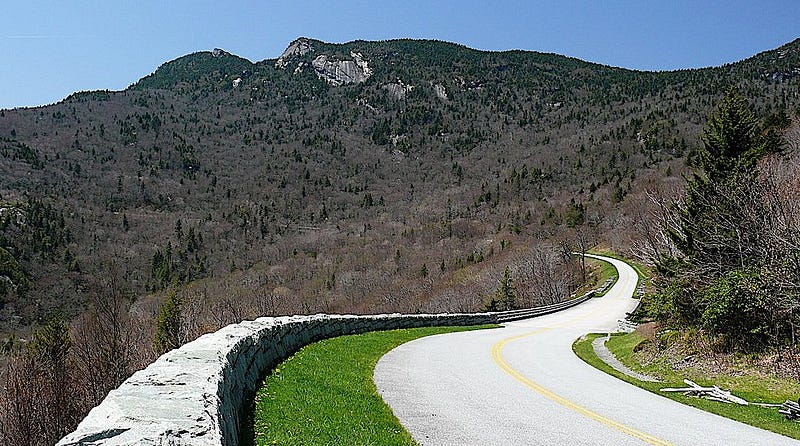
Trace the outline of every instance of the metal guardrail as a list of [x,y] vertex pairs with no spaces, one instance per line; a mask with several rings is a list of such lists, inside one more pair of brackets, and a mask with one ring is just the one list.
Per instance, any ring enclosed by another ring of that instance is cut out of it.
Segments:
[[625,319],[620,319],[617,323],[618,328],[618,332],[630,333],[636,330],[639,324],[629,320]]
[[593,290],[580,297],[555,304],[544,306],[525,309],[504,311],[495,313],[498,322],[505,322],[529,318],[549,314],[569,308],[580,304],[591,298],[595,295],[595,291]]
[[569,308],[580,304],[597,295],[605,292],[611,288],[616,282],[617,276],[607,279],[599,288],[587,292],[581,297],[550,305],[525,309],[504,311],[495,313],[498,323],[523,319],[538,316],[549,314]]
[[616,275],[615,276],[608,278],[598,289],[594,290],[597,294],[603,293],[606,291],[611,288],[611,286],[615,283],[618,278]]

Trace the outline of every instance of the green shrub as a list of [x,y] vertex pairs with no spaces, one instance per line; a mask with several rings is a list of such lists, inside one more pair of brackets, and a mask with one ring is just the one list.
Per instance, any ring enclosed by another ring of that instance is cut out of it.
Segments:
[[769,324],[771,318],[769,294],[764,283],[764,279],[757,270],[732,270],[713,282],[701,292],[700,298],[701,304],[704,308],[701,319],[701,326],[712,334],[722,337],[728,347],[749,347],[765,344],[771,328]]

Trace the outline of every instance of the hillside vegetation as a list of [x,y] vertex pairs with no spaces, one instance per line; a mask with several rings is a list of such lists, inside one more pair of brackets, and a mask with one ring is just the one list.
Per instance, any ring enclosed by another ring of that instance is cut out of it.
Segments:
[[[796,157],[779,154],[783,142],[775,135],[764,131],[744,98],[734,90],[729,90],[703,132],[703,143],[694,162],[696,169],[688,179],[685,196],[673,201],[654,226],[662,243],[651,245],[652,260],[660,273],[661,290],[645,301],[644,311],[663,322],[681,327],[699,328],[712,337],[717,348],[724,350],[758,351],[777,346],[797,347],[797,311],[800,306],[800,260],[798,256],[800,241],[800,176]],[[800,378],[800,367],[794,371]]]
[[[753,102],[758,115],[792,117],[797,107],[798,41],[724,67],[654,73],[612,68],[557,55],[522,51],[484,52],[445,42],[407,40],[334,44],[300,38],[309,52],[253,63],[220,50],[191,54],[167,63],[123,92],[79,92],[54,106],[3,111],[0,123],[3,157],[0,196],[4,207],[3,244],[35,285],[22,299],[6,290],[3,321],[7,329],[40,321],[57,308],[72,317],[87,303],[87,281],[102,276],[110,263],[118,263],[131,296],[207,278],[201,292],[219,297],[244,286],[248,294],[268,294],[281,311],[367,311],[469,308],[482,304],[478,296],[454,303],[438,286],[473,279],[484,270],[470,265],[502,252],[501,241],[557,240],[567,227],[600,226],[600,233],[627,227],[620,209],[635,186],[680,175],[682,158],[698,145],[700,128],[726,86],[735,85]],[[18,239],[20,217],[33,202],[51,209],[47,225],[61,225],[71,237],[50,236],[46,256]],[[336,85],[319,76],[312,63],[322,54],[329,60],[352,60],[351,52],[360,54],[372,74],[363,82]]]

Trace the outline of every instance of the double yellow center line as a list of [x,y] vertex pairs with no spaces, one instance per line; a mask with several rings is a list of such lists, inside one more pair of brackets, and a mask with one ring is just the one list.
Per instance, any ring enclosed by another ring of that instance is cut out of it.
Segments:
[[648,444],[659,446],[670,446],[671,443],[647,434],[590,410],[559,395],[549,390],[525,376],[514,368],[503,358],[502,353],[503,348],[510,343],[531,336],[552,330],[554,328],[544,328],[532,332],[504,339],[498,342],[492,346],[491,353],[493,360],[503,371],[522,384],[537,393],[552,401],[578,413],[628,435],[641,440]]

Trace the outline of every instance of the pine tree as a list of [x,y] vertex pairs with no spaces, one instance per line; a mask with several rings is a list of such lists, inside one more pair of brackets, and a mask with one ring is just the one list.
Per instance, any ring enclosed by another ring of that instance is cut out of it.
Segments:
[[506,267],[500,280],[497,288],[485,306],[485,311],[504,311],[511,310],[516,308],[516,290],[511,277],[511,273],[509,267]]
[[182,337],[181,328],[182,323],[181,304],[180,300],[175,292],[171,291],[164,303],[160,307],[158,316],[156,322],[156,329],[153,346],[156,351],[160,354],[164,353],[180,346]]
[[715,112],[710,118],[704,130],[703,137],[703,146],[699,153],[698,165],[703,171],[706,177],[712,181],[724,181],[739,172],[752,170],[759,159],[768,151],[774,148],[766,146],[768,142],[762,135],[759,123],[745,99],[739,94],[737,90],[732,88],[728,91]]
[[774,140],[763,136],[759,123],[746,101],[735,89],[730,89],[710,119],[703,133],[703,145],[696,154],[696,164],[701,170],[693,174],[687,185],[686,206],[680,213],[680,231],[669,231],[670,238],[689,263],[710,261],[723,262],[734,259],[740,264],[742,259],[736,259],[736,253],[727,252],[719,241],[709,239],[709,234],[716,234],[720,216],[736,218],[733,202],[737,195],[743,191],[743,186],[751,183],[757,174],[756,162],[767,153],[778,149]]
[[37,358],[45,363],[50,368],[54,370],[65,370],[67,359],[72,343],[69,333],[69,329],[63,318],[59,315],[54,315],[49,318],[45,324],[36,331],[29,346],[29,352]]
[[762,250],[756,248],[764,245],[762,222],[759,216],[770,212],[768,208],[760,208],[759,189],[751,187],[759,182],[757,162],[766,154],[779,149],[779,141],[764,131],[746,101],[734,90],[729,90],[708,122],[703,135],[703,145],[695,155],[695,165],[700,169],[689,178],[685,202],[676,204],[678,224],[668,228],[668,234],[680,255],[665,256],[658,261],[658,268],[669,280],[656,298],[661,318],[670,318],[689,325],[701,327],[720,337],[729,347],[742,348],[764,344],[767,333],[779,331],[769,307],[770,296],[776,294],[769,287],[769,268]]

